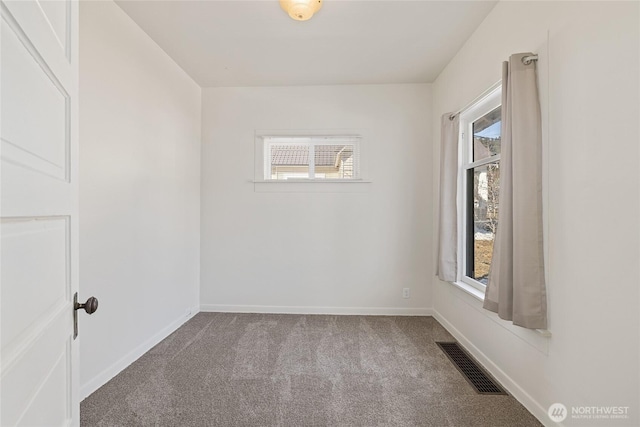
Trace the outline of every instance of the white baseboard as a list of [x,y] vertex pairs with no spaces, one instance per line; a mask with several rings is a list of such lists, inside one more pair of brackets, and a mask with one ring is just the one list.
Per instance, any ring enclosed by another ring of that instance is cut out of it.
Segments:
[[482,366],[502,384],[513,397],[517,400],[543,424],[548,427],[562,427],[562,424],[550,420],[547,414],[547,409],[545,408],[534,399],[519,385],[480,350],[475,345],[436,310],[432,309],[433,317],[450,333],[455,337],[458,342],[475,357]]
[[167,326],[135,348],[119,360],[104,370],[85,384],[80,387],[80,400],[83,400],[109,381],[160,342],[167,337],[195,315],[199,312],[197,306],[186,310],[186,313],[182,315]]
[[431,308],[411,308],[389,307],[328,307],[306,306],[274,306],[252,305],[228,305],[202,304],[199,311],[206,312],[254,313],[285,314],[317,314],[340,315],[376,315],[399,316],[431,316],[433,312]]

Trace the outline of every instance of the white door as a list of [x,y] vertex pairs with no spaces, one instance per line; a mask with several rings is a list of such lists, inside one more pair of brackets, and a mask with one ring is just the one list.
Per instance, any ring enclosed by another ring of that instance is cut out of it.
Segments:
[[79,424],[78,379],[78,341],[74,340],[73,297],[78,288],[78,5],[76,1],[25,0],[1,1],[0,95],[1,219],[1,330],[0,425],[5,426],[75,426]]

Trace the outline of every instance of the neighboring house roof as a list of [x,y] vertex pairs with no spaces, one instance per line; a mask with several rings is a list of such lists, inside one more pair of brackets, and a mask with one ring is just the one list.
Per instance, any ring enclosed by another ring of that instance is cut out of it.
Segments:
[[[309,164],[309,148],[304,146],[296,145],[274,145],[271,150],[271,164],[275,166],[301,166]],[[352,156],[353,152],[352,146],[346,145],[317,145],[315,148],[315,166],[326,166],[335,167],[340,159],[345,160]]]

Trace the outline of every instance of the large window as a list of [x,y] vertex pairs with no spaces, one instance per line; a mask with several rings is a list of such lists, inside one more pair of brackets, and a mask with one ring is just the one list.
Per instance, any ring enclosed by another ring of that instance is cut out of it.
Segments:
[[498,221],[500,177],[501,121],[501,91],[499,87],[460,115],[460,154],[461,158],[459,178],[460,224],[460,247],[458,252],[461,256],[458,276],[464,282],[481,290],[486,286],[491,265],[493,248]]
[[355,180],[360,178],[359,157],[359,138],[354,136],[343,137],[331,136],[314,136],[310,137],[285,136],[281,137],[264,137],[264,180]]

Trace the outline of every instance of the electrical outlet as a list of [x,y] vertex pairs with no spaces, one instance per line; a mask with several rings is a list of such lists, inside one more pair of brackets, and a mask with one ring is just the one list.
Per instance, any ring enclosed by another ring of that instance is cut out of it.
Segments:
[[403,298],[407,299],[410,298],[410,288],[403,288],[403,292],[402,294]]

